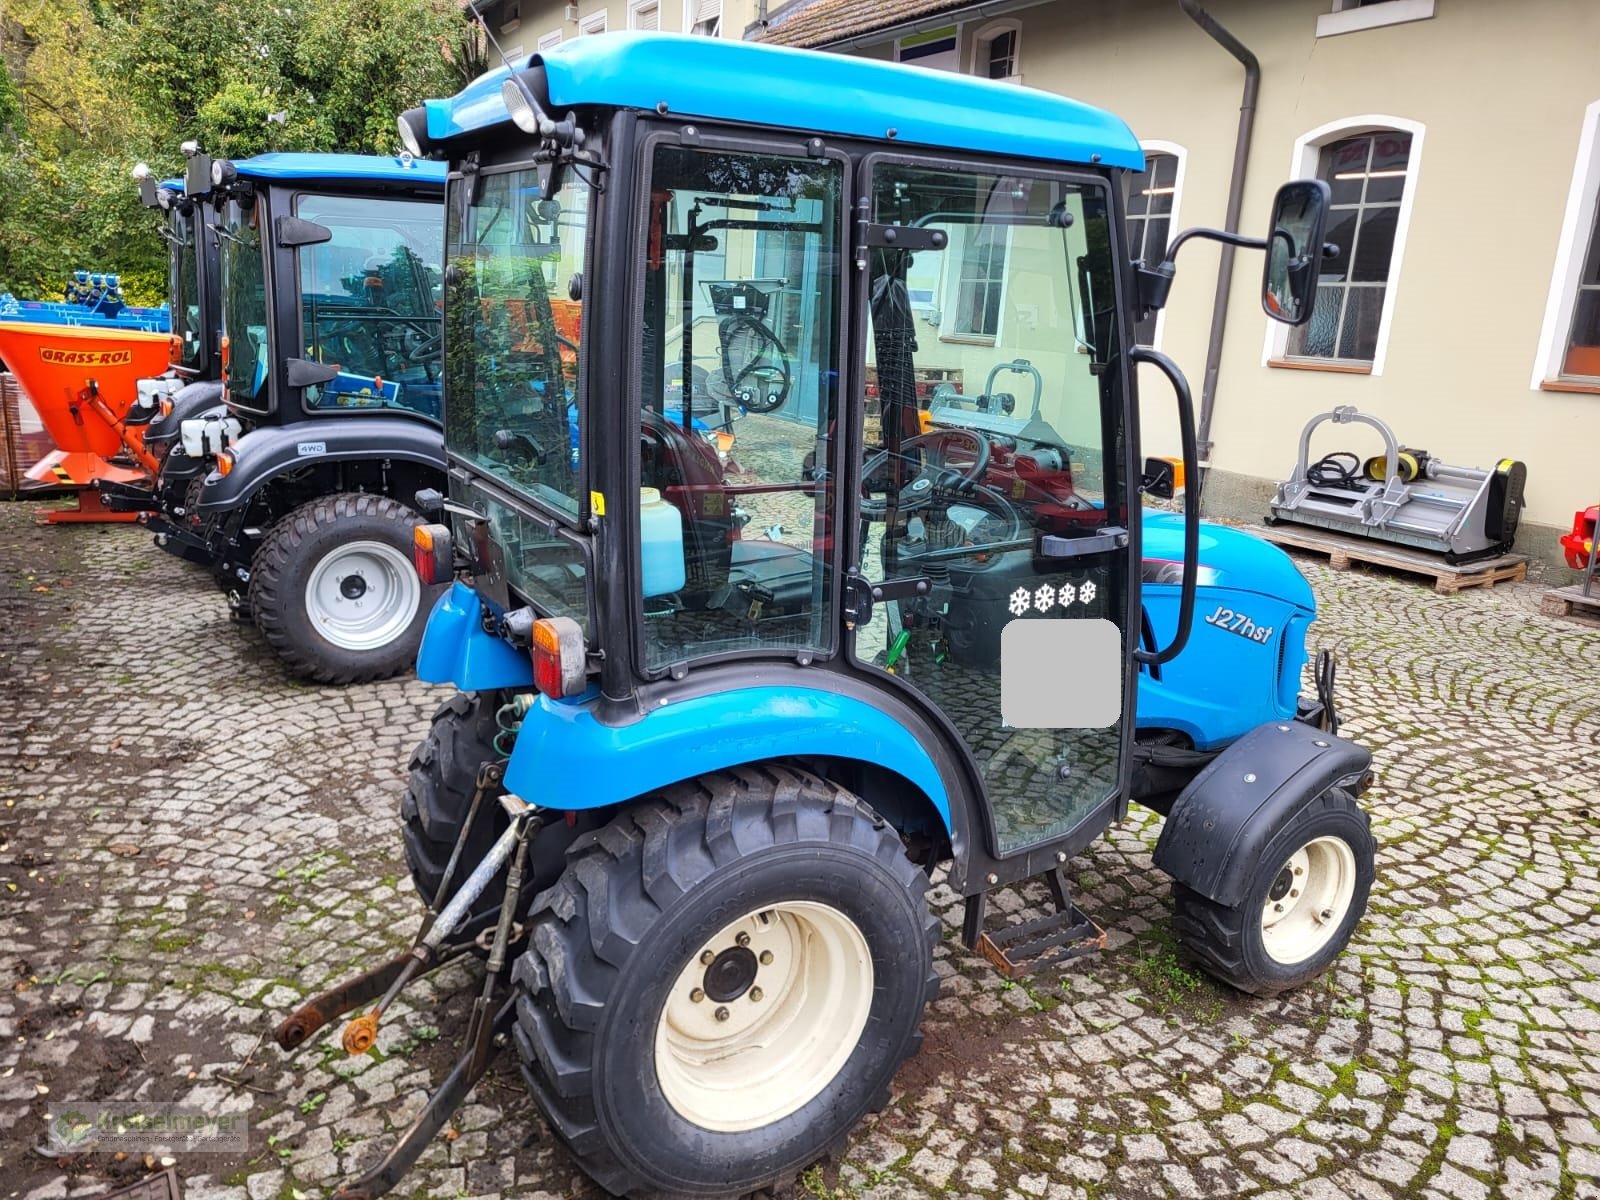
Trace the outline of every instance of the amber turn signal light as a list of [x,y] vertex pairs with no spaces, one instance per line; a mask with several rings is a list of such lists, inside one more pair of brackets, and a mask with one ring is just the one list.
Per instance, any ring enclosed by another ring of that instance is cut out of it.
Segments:
[[530,638],[530,654],[533,662],[535,687],[543,694],[553,699],[561,699],[579,694],[586,687],[587,659],[582,629],[576,621],[567,617],[550,617],[534,622]]
[[413,564],[420,579],[425,586],[430,586],[450,580],[453,576],[453,561],[452,534],[447,526],[440,524],[422,524],[413,528]]

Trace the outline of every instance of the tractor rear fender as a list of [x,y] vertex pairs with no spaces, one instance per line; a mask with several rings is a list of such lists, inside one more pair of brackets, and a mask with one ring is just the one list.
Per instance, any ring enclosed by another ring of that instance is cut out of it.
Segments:
[[619,726],[600,722],[595,692],[575,701],[554,702],[541,694],[523,719],[504,775],[506,789],[526,799],[554,809],[585,810],[612,806],[656,792],[666,786],[726,768],[779,760],[803,763],[830,775],[842,772],[869,782],[865,799],[902,833],[924,833],[962,853],[966,821],[952,817],[951,795],[939,766],[919,738],[893,715],[864,698],[828,689],[787,684],[752,686],[694,696],[655,707],[639,719]]
[[439,596],[428,619],[419,648],[415,673],[422,682],[452,684],[462,693],[497,690],[534,691],[534,675],[530,656],[483,628],[482,605],[473,589],[459,580]]
[[1342,786],[1354,793],[1360,792],[1371,765],[1371,755],[1364,747],[1293,720],[1259,725],[1221,753],[1194,778],[1173,803],[1153,856],[1153,864],[1182,884],[1216,902],[1230,907],[1242,901],[1256,862],[1278,832],[1308,804],[1331,787]]
[[[212,516],[232,510],[248,502],[265,484],[280,476],[329,464],[353,462],[377,463],[381,462],[412,463],[444,473],[446,466],[442,433],[438,426],[418,420],[380,416],[349,416],[252,429],[237,441],[230,450],[234,464],[228,475],[211,472],[197,507],[203,516]],[[395,497],[410,504],[410,494]]]

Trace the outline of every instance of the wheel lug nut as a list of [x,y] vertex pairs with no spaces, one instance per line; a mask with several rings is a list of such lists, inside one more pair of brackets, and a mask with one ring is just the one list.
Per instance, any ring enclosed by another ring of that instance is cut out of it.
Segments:
[[720,1022],[724,1022],[728,1020],[730,1016],[728,1008],[724,1006],[720,1006],[715,1011],[714,1015],[716,1020]]
[[1291,898],[1297,898],[1300,893],[1298,889],[1291,889],[1290,894]]
[[705,994],[703,990],[697,987],[691,990],[690,995],[691,1002],[699,1003],[705,998]]
[[711,950],[707,948],[700,956],[699,960],[701,964],[709,966],[715,959],[715,953]]
[[758,986],[751,988],[748,994],[751,1002],[758,1002],[762,999],[764,994],[762,989]]
[[1280,902],[1281,903],[1275,903],[1274,907],[1275,911],[1280,912],[1284,910],[1284,905]]
[[751,940],[749,934],[745,932],[740,932],[736,937],[737,944],[741,947],[747,947]]
[[1294,867],[1294,874],[1297,876],[1303,875],[1304,871],[1302,867]]
[[761,965],[771,965],[774,960],[773,953],[769,950],[763,950],[759,956],[759,961]]

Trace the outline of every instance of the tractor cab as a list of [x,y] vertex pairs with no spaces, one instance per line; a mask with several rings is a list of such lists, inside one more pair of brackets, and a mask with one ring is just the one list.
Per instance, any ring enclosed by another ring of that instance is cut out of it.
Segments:
[[[1265,238],[1191,229],[1157,265],[1129,261],[1121,188],[1144,158],[1128,126],[1106,112],[1045,92],[859,59],[695,38],[615,34],[541,51],[399,118],[410,151],[448,161],[442,373],[448,488],[421,493],[412,553],[422,583],[442,587],[417,658],[420,678],[457,686],[415,756],[402,808],[408,865],[430,912],[411,952],[310,1002],[277,1031],[292,1048],[333,1015],[377,999],[344,1033],[352,1054],[371,1047],[383,1011],[411,978],[463,953],[487,959],[461,1061],[390,1155],[342,1194],[371,1197],[392,1186],[487,1067],[493,1046],[514,1044],[539,1108],[585,1170],[615,1195],[743,1194],[792,1179],[882,1100],[938,985],[928,881],[935,871],[967,903],[962,939],[1010,976],[1102,945],[1103,932],[1071,900],[1064,864],[1125,814],[1139,784],[1137,695],[1191,640],[1204,546],[1217,582],[1251,593],[1246,560],[1187,511],[1155,538],[1172,603],[1146,612],[1142,487],[1161,484],[1141,458],[1135,365],[1162,371],[1178,403],[1187,479],[1197,468],[1188,387],[1175,363],[1133,341],[1134,322],[1166,300],[1177,245],[1201,235],[1267,251],[1263,303],[1274,320],[1309,319],[1327,197],[1321,184],[1288,185]],[[1295,720],[1291,706],[1211,743],[1174,734],[1155,761],[1166,820],[1154,861],[1175,878],[1180,937],[1212,971],[1243,991],[1271,995],[1325,971],[1359,921],[1372,875],[1372,841],[1358,804],[1371,756],[1315,720]],[[1221,656],[1280,702],[1283,655],[1304,656],[1284,620],[1232,621]],[[995,889],[1037,878],[1051,906],[1006,925],[986,911]]]
[[191,153],[185,194],[201,197],[217,242],[221,376],[214,407],[180,423],[182,446],[195,464],[182,493],[153,521],[161,545],[210,568],[238,612],[252,617],[296,673],[330,682],[372,678],[410,669],[430,596],[408,567],[414,495],[421,488],[442,486],[441,353],[443,167],[415,159],[321,154],[268,154],[237,162]]

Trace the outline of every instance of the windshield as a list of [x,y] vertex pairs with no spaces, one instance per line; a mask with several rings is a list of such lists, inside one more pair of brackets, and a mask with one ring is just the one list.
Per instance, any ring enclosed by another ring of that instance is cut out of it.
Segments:
[[224,323],[223,362],[226,398],[234,406],[264,412],[269,406],[268,386],[267,299],[259,228],[261,207],[252,201],[246,204],[231,199],[219,228],[221,281],[224,300]]
[[479,176],[474,199],[472,182],[453,183],[447,221],[448,296],[446,306],[446,439],[450,454],[526,497],[570,515],[578,514],[580,496],[578,350],[581,333],[581,289],[590,189],[571,178],[552,199],[541,198],[535,170],[520,170]]
[[328,228],[329,240],[299,250],[299,282],[306,357],[341,369],[332,381],[305,390],[305,406],[313,411],[406,410],[438,420],[441,404],[442,213],[438,203],[422,200],[304,194],[298,198],[296,216]]
[[171,211],[171,228],[169,284],[171,333],[180,340],[181,347],[178,365],[183,368],[193,370],[201,366],[202,353],[200,304],[198,292],[197,264],[199,223],[196,209],[175,206]]

